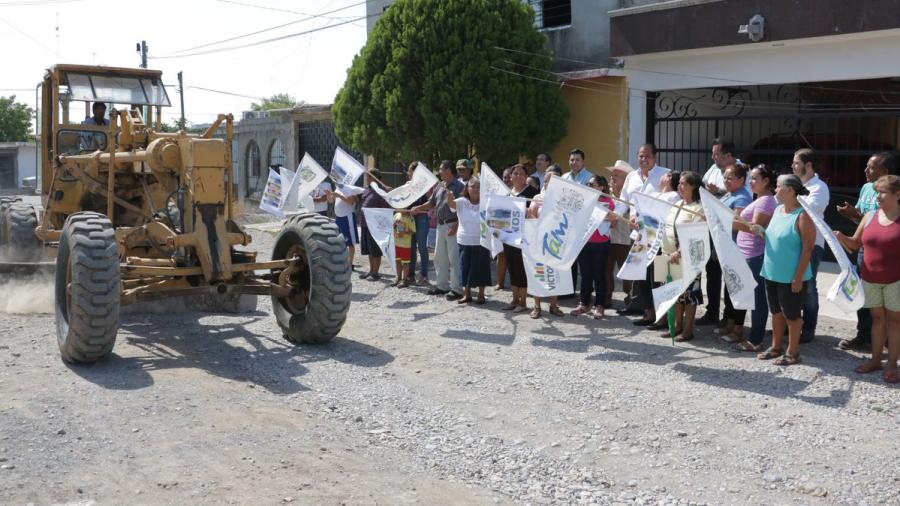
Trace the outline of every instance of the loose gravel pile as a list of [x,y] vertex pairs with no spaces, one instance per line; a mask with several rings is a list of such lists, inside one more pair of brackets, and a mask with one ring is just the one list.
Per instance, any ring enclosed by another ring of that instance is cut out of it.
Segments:
[[[879,375],[859,376],[851,371],[862,355],[837,350],[837,340],[853,332],[853,324],[823,318],[816,341],[802,347],[803,364],[783,369],[731,351],[704,327],[693,342],[676,345],[615,315],[599,321],[578,316],[532,318],[500,311],[510,293],[490,291],[486,306],[462,306],[425,294],[425,287],[395,289],[388,275],[379,282],[355,280],[350,317],[339,338],[324,347],[293,347],[281,338],[267,300],[260,299],[257,311],[239,315],[194,313],[125,315],[113,357],[96,365],[68,367],[58,359],[52,315],[0,314],[0,497],[4,503],[276,504],[900,504],[899,389],[884,384]],[[268,252],[273,236],[256,231],[254,246]]]

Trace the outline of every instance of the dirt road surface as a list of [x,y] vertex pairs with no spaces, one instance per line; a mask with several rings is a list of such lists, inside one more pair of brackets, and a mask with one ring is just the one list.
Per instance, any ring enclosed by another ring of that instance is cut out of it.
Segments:
[[[581,317],[531,319],[501,311],[509,292],[490,294],[487,306],[461,306],[425,294],[424,288],[391,289],[389,276],[378,282],[355,280],[350,317],[339,338],[322,347],[294,347],[281,338],[267,300],[260,299],[257,311],[236,316],[193,312],[124,315],[113,356],[94,365],[67,366],[59,359],[52,314],[15,314],[16,302],[42,288],[1,286],[0,341],[0,504],[26,504],[896,504],[900,503],[900,390],[883,384],[879,375],[859,376],[851,371],[861,355],[836,350],[836,341],[852,332],[852,323],[824,319],[815,342],[802,348],[803,364],[783,369],[731,351],[707,330],[690,343],[676,345],[615,315],[601,322]],[[268,252],[272,236],[257,231],[255,247]],[[30,310],[50,310],[48,302],[27,305]]]

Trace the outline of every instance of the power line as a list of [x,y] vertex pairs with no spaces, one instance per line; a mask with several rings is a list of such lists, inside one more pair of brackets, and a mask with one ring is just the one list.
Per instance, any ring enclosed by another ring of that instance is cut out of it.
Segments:
[[263,98],[261,97],[252,96],[243,94],[219,90],[196,86],[190,85],[192,86],[186,86],[185,89],[194,89],[220,94],[256,100],[263,100]]
[[[556,85],[560,87],[572,88],[605,95],[619,97],[623,94],[592,87],[575,85],[568,82],[564,82],[558,79],[547,79],[536,76],[529,75],[498,67],[491,65],[491,69],[515,76]],[[842,107],[829,107],[816,112],[856,112],[871,109],[881,111],[900,111],[900,104],[887,106],[867,107],[863,105]],[[742,109],[769,111],[781,111],[798,112],[796,107],[787,107],[759,106],[743,103],[741,105]],[[697,100],[697,99],[676,93],[679,97],[691,101],[692,104],[701,105],[705,105],[713,107],[721,107],[721,103]],[[643,91],[636,89],[628,89],[629,96],[641,96],[639,95],[631,95],[631,92]],[[819,104],[804,102],[803,106],[815,106]]]
[[[777,85],[782,83],[772,83],[758,82],[704,75],[659,71],[652,70],[629,66],[627,67],[621,67],[622,70],[675,76],[699,78],[748,85],[764,86]],[[900,94],[900,91],[889,91],[834,87],[796,83],[799,88],[846,92],[868,93],[873,94]],[[602,63],[590,61],[560,57],[553,55],[554,60],[586,64],[604,67],[610,67],[609,63]],[[494,47],[499,50],[529,55],[540,56],[546,57],[548,55],[498,46]]]
[[53,54],[56,55],[56,52],[45,45],[43,43],[26,32],[18,28],[2,18],[0,18],[0,21],[29,39],[44,49]]
[[279,8],[256,4],[241,2],[233,0],[217,0],[218,2],[235,5],[249,7],[278,12],[282,12],[306,16],[317,17],[328,19],[333,19],[342,20],[347,18],[341,17],[333,17],[322,14],[312,14],[286,9]]
[[279,41],[329,29],[348,24],[379,15],[379,13],[369,15],[355,18],[345,21],[295,33],[236,46],[206,50],[206,51],[176,55],[172,55],[149,57],[152,59],[167,59],[206,55],[227,51],[242,49]]
[[302,19],[271,27],[241,35],[180,50],[174,52],[169,55],[158,56],[154,58],[163,58],[172,57],[176,53],[182,53],[220,44],[263,33],[288,26],[307,21],[330,14],[361,5],[367,3],[364,1],[315,15],[311,15]]
[[2,2],[0,2],[0,7],[22,7],[33,6],[48,5],[68,3],[81,2],[85,0],[32,0],[30,1]]
[[[762,109],[796,111],[797,105],[790,102],[781,101],[753,100],[751,105],[744,104],[743,107]],[[802,103],[803,106],[827,107],[829,111],[831,111],[851,108],[850,104],[846,102],[807,102]],[[565,74],[551,71],[519,63],[509,60],[501,60],[505,63],[544,73],[550,74],[563,80],[567,77]],[[713,102],[703,101],[681,94],[676,91],[668,91],[668,92],[685,99],[694,101],[694,103],[713,106],[718,105],[722,105]],[[590,84],[598,86],[607,87],[617,89],[618,85],[592,81]],[[646,92],[653,92],[653,90],[649,90],[633,87],[629,87],[630,90]],[[857,109],[856,106],[851,109]]]

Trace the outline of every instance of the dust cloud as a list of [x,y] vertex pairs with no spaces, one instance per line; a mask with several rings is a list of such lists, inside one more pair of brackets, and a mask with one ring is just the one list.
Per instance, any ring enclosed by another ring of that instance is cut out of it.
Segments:
[[[54,279],[53,275],[45,273],[32,274],[0,273],[0,313],[17,314],[52,314],[54,310]],[[0,263],[4,260],[0,254]]]

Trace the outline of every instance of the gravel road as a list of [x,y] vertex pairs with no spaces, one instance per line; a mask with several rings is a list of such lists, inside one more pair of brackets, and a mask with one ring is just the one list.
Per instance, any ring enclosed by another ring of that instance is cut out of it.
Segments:
[[[860,376],[851,372],[861,355],[838,351],[837,340],[853,332],[851,323],[824,318],[817,341],[802,348],[804,363],[783,369],[731,351],[707,332],[690,343],[678,344],[632,326],[627,318],[531,318],[501,311],[509,292],[489,293],[488,305],[463,307],[425,294],[423,288],[391,289],[389,277],[377,282],[354,280],[353,306],[343,333],[328,346],[294,347],[281,338],[268,300],[260,299],[257,311],[234,316],[193,312],[124,315],[113,357],[91,366],[66,366],[58,356],[52,314],[0,314],[0,504],[162,504],[900,504],[900,392],[876,375]],[[255,247],[268,252],[273,236],[257,231]],[[9,285],[0,288],[6,301],[20,299]]]

